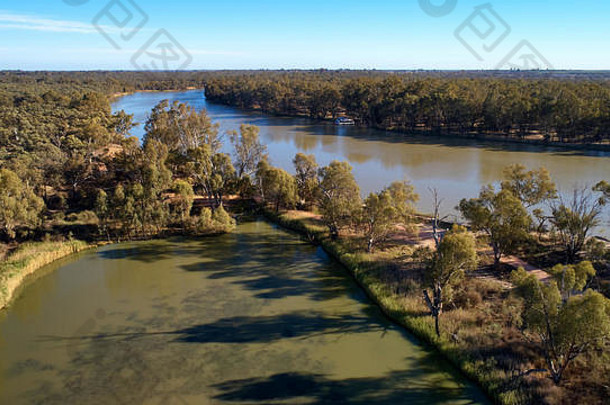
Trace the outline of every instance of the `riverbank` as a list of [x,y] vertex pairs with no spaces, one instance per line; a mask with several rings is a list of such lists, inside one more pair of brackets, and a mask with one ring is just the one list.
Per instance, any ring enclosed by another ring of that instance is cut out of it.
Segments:
[[6,308],[15,297],[15,293],[27,279],[30,276],[43,267],[52,263],[55,261],[85,250],[96,247],[96,245],[77,240],[73,240],[62,242],[35,242],[24,244],[8,255],[0,264],[0,309]]
[[[111,245],[64,259],[46,267],[26,282],[26,290],[1,315],[0,373],[7,375],[0,393],[0,403],[45,403],[51,401],[67,403],[106,403],[110,402],[149,403],[165,397],[167,402],[231,404],[236,401],[261,404],[274,403],[417,403],[488,404],[483,393],[448,365],[440,355],[426,348],[387,319],[336,262],[303,241],[298,234],[283,230],[255,215],[242,220],[234,235],[217,238],[172,238],[152,241]],[[127,378],[112,378],[125,369],[131,371]],[[76,378],[78,385],[70,389]]]
[[[403,129],[379,128],[372,126],[360,126],[360,128],[366,128],[389,132],[396,135],[435,136],[448,139],[456,139],[475,140],[497,144],[516,144],[558,148],[569,150],[596,151],[601,152],[610,152],[610,143],[568,143],[544,140],[542,136],[537,139],[529,136],[522,138],[512,138],[499,133],[490,133],[466,132],[462,134],[453,132],[436,132],[424,129],[415,129],[412,134],[407,133]],[[316,119],[304,114],[281,114],[265,113],[256,108],[242,108],[215,100],[210,100],[210,102],[244,111],[255,112],[265,115],[277,117],[294,118],[304,118],[319,122],[328,123],[332,123],[334,119]],[[186,91],[203,91],[205,94],[205,88],[189,87],[182,89],[152,90],[137,90],[129,92],[113,93],[110,97],[110,102],[115,102],[120,98],[138,93],[166,93]]]
[[[456,132],[445,132],[433,131],[429,129],[417,128],[410,132],[406,132],[404,129],[384,128],[368,125],[357,125],[356,127],[388,132],[392,134],[406,136],[418,136],[422,137],[431,136],[449,139],[459,139],[480,141],[496,144],[519,145],[527,145],[544,147],[559,148],[567,150],[584,151],[610,152],[610,143],[570,143],[545,140],[543,136],[531,134],[522,137],[510,137],[501,133],[491,133],[469,132],[460,133]],[[334,123],[334,119],[315,119],[306,114],[297,114],[275,113],[264,112],[258,108],[243,108],[216,100],[209,99],[210,102],[229,107],[270,116],[288,118],[300,118],[328,124]]]
[[[533,368],[534,363],[528,364],[529,360],[521,359],[521,364],[508,364],[510,359],[529,352],[530,347],[518,341],[518,331],[510,318],[517,316],[515,309],[518,305],[510,296],[506,287],[492,280],[472,279],[465,299],[470,302],[467,306],[446,312],[442,318],[443,332],[439,338],[436,334],[433,321],[421,298],[422,285],[407,275],[408,271],[402,258],[412,255],[414,250],[406,251],[394,248],[373,255],[362,252],[348,237],[333,241],[327,231],[310,213],[300,212],[277,213],[265,209],[265,215],[268,219],[285,228],[301,233],[312,243],[319,245],[332,257],[344,266],[371,299],[379,306],[386,316],[405,328],[422,341],[434,347],[470,379],[481,387],[496,403],[505,404],[531,403],[554,394],[555,387],[550,386],[547,379],[521,375],[519,370]],[[414,267],[420,267],[420,263],[412,263]]]

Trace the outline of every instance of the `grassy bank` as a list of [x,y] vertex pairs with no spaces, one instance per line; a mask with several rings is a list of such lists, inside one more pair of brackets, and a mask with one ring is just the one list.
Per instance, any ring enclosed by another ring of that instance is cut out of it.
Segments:
[[[433,346],[470,379],[479,385],[495,403],[508,404],[543,402],[542,398],[555,402],[553,397],[558,394],[545,378],[530,377],[526,382],[523,377],[515,377],[524,369],[534,368],[534,364],[527,364],[530,348],[517,342],[518,331],[511,325],[514,305],[507,290],[493,281],[481,280],[470,280],[469,290],[461,300],[470,303],[445,313],[442,320],[443,332],[439,338],[436,334],[433,321],[422,299],[422,284],[407,275],[409,271],[406,257],[413,257],[414,249],[406,246],[396,246],[374,254],[365,253],[353,238],[346,237],[333,241],[318,220],[310,214],[298,212],[276,213],[272,211],[265,211],[266,217],[283,227],[302,233],[313,243],[321,245],[328,254],[344,265],[368,295],[388,317],[408,330],[424,342]],[[420,264],[411,262],[413,275]]]
[[431,317],[414,316],[399,298],[378,276],[378,267],[388,265],[372,262],[366,254],[350,252],[344,241],[332,241],[325,229],[306,218],[287,215],[266,210],[265,213],[266,217],[283,227],[302,233],[312,242],[320,245],[331,256],[347,268],[357,282],[365,291],[369,297],[375,301],[386,315],[399,324],[405,327],[421,340],[436,347],[444,354],[470,378],[477,382],[491,394],[493,394],[491,379],[478,372],[476,365],[456,352],[456,346],[445,339],[436,337],[433,321]]
[[32,274],[41,268],[55,261],[75,253],[94,247],[84,242],[76,240],[71,241],[57,242],[34,242],[21,245],[4,260],[0,264],[0,309],[4,308],[9,305],[15,293],[28,276]]

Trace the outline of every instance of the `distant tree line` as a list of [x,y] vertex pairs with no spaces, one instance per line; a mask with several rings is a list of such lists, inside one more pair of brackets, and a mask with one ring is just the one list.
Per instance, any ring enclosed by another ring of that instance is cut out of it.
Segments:
[[248,74],[215,75],[206,80],[206,96],[209,100],[242,108],[256,108],[268,113],[309,116],[320,119],[346,115],[355,119],[358,124],[388,130],[412,131],[421,130],[452,134],[500,134],[507,137],[521,139],[531,135],[539,135],[543,140],[570,143],[587,143],[610,141],[610,83],[606,80],[573,80],[541,78],[535,75],[530,78],[513,78],[431,77],[413,74],[362,74],[331,72],[257,72]]
[[[398,230],[416,237],[417,218],[414,207],[419,197],[409,182],[395,182],[376,192],[363,197],[348,162],[334,161],[321,168],[313,155],[298,154],[293,158],[294,174],[273,166],[256,126],[244,125],[229,134],[233,154],[223,153],[223,138],[207,113],[178,102],[162,101],[153,108],[146,123],[143,143],[130,135],[133,117],[122,112],[112,113],[109,95],[130,89],[145,88],[198,87],[205,81],[211,93],[216,85],[228,92],[249,85],[240,96],[244,107],[258,106],[272,112],[288,111],[322,117],[352,112],[361,122],[378,126],[393,119],[381,108],[398,89],[407,92],[393,99],[398,106],[411,96],[415,106],[426,106],[425,118],[438,125],[458,112],[448,113],[446,107],[462,105],[461,115],[470,113],[459,97],[446,98],[449,89],[485,99],[509,90],[559,89],[557,104],[566,91],[599,95],[583,102],[593,103],[607,97],[607,84],[585,80],[478,79],[375,72],[318,72],[233,72],[187,72],[172,79],[169,73],[0,73],[0,240],[14,245],[16,241],[41,238],[48,231],[67,236],[78,223],[92,228],[96,238],[115,240],[150,238],[168,233],[200,235],[230,232],[237,224],[224,207],[233,195],[236,201],[264,203],[272,210],[302,209],[319,218],[331,243],[357,242],[348,248],[375,256]],[[542,282],[524,270],[515,271],[511,278],[521,302],[516,319],[524,339],[533,345],[552,380],[559,385],[575,362],[603,352],[610,334],[610,304],[595,283],[596,267],[607,266],[608,254],[605,245],[590,237],[610,199],[610,185],[603,181],[595,186],[577,189],[568,197],[559,196],[549,173],[543,168],[532,170],[518,165],[507,167],[498,186],[485,186],[477,197],[460,201],[458,209],[471,228],[456,226],[448,230],[439,229],[438,198],[432,209],[435,246],[411,251],[409,260],[421,260],[422,279],[417,292],[433,317],[436,336],[443,335],[444,316],[455,302],[453,292],[467,281],[467,274],[479,266],[481,246],[489,246],[496,267],[506,255],[523,253],[531,246],[542,247],[544,255],[556,254],[555,266],[547,271],[552,279]],[[288,89],[299,81],[309,90],[298,93],[310,104],[302,108],[292,92],[276,98],[276,89]],[[244,100],[250,93],[256,95],[260,85],[267,89],[265,98]],[[306,99],[307,91],[320,99]],[[600,106],[598,118],[608,113]],[[419,88],[415,95],[405,91]]]

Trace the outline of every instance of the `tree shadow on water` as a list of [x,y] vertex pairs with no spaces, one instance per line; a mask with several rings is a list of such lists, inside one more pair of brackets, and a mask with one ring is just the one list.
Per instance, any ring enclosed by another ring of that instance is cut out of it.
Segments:
[[430,379],[420,370],[393,371],[381,377],[348,378],[340,380],[330,379],[323,375],[297,372],[275,374],[268,377],[227,381],[213,386],[220,392],[214,399],[227,402],[268,403],[293,403],[298,401],[313,404],[398,404],[421,405],[456,403],[465,404],[487,403],[486,399],[473,387],[463,385],[449,384],[443,379]]
[[107,247],[97,253],[100,258],[107,260],[128,260],[137,261],[145,263],[154,263],[162,260],[166,260],[179,255],[196,255],[201,254],[202,250],[201,246],[195,245],[192,240],[183,239],[185,240],[167,240],[157,241],[131,242]]
[[304,296],[316,301],[323,301],[332,299],[348,293],[350,285],[346,275],[338,268],[329,269],[306,260],[267,259],[260,259],[250,255],[247,263],[237,264],[232,260],[219,260],[212,263],[206,262],[182,266],[184,270],[191,272],[201,272],[206,274],[209,279],[216,280],[226,279],[230,283],[241,286],[247,290],[254,292],[254,297],[264,299],[279,299],[291,297]]
[[255,317],[235,317],[222,319],[214,323],[194,326],[174,332],[179,335],[177,341],[192,343],[253,343],[270,342],[288,338],[300,338],[304,339],[318,336],[336,334],[334,335],[360,333],[385,330],[384,326],[371,322],[370,318],[366,316],[343,315],[337,316],[326,316],[322,314],[291,313],[287,315]]
[[385,332],[388,326],[377,322],[371,322],[371,318],[365,315],[357,316],[346,314],[331,316],[320,313],[293,312],[286,315],[250,317],[243,316],[226,318],[211,323],[195,325],[180,329],[167,331],[105,333],[67,337],[55,336],[43,336],[39,337],[39,342],[80,341],[131,341],[147,337],[160,336],[174,337],[173,341],[188,343],[268,343],[284,339],[296,338],[305,339],[318,336],[350,334],[370,332]]
[[326,256],[320,256],[315,253],[315,248],[307,245],[295,238],[286,238],[286,234],[267,235],[263,238],[255,234],[241,234],[237,238],[240,249],[223,254],[212,254],[213,261],[208,260],[182,265],[184,271],[200,273],[213,280],[224,280],[254,292],[255,298],[270,299],[280,299],[289,297],[306,296],[310,299],[318,301],[328,300],[346,294],[351,285],[345,271]]
[[[304,254],[307,249],[311,247],[302,242],[297,236],[288,236],[286,232],[281,231],[271,232],[248,231],[241,228],[238,232],[221,235],[196,237],[182,236],[175,236],[162,239],[157,239],[142,241],[134,241],[106,246],[97,253],[100,258],[110,260],[130,260],[151,263],[161,260],[170,259],[177,256],[203,257],[207,259],[226,258],[236,260],[263,251],[270,256],[286,253],[299,252]],[[259,219],[247,222],[260,222]]]

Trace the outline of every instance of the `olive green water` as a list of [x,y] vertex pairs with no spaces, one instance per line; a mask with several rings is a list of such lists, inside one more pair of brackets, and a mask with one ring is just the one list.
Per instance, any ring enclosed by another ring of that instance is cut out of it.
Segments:
[[219,403],[351,403],[460,404],[485,402],[481,392],[455,372],[445,361],[386,320],[341,267],[335,264],[319,249],[302,242],[299,237],[260,221],[240,225],[235,234],[198,240],[174,239],[109,246],[48,267],[45,275],[30,283],[8,311],[0,312],[0,404],[42,403],[50,404]]

